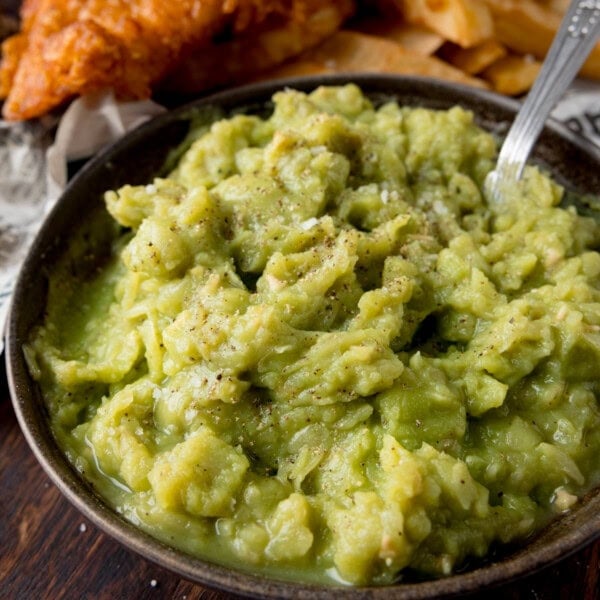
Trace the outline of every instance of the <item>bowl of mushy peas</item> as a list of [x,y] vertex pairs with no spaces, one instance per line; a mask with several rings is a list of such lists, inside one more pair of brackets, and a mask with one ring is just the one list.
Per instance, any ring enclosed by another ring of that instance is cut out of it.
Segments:
[[92,159],[76,175],[37,236],[16,287],[8,331],[7,362],[13,401],[22,429],[42,466],[70,501],[103,530],[142,555],[201,584],[244,595],[279,598],[435,598],[463,594],[528,574],[593,541],[600,533],[600,225],[596,211],[600,189],[600,153],[550,122],[520,180],[500,202],[488,202],[482,187],[518,105],[490,93],[423,79],[360,75],[265,82],[204,98],[150,121]]

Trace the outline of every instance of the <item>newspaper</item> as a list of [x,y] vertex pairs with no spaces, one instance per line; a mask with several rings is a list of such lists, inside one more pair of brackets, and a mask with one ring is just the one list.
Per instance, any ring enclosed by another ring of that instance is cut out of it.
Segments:
[[[148,119],[164,111],[163,107],[150,101],[118,103],[110,92],[97,95],[80,98],[72,103],[58,123],[46,120],[29,123],[8,123],[0,120],[0,334],[0,353],[4,350],[3,333],[9,309],[9,302],[19,269],[45,216],[59,197],[67,182],[67,162],[88,157]],[[574,132],[600,146],[600,93],[598,84],[577,81],[554,110],[553,116],[564,123]]]

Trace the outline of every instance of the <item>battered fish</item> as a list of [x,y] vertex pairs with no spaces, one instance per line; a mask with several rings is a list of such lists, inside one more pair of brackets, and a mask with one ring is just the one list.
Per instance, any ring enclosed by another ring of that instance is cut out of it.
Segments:
[[22,31],[3,43],[3,58],[0,68],[0,98],[6,98],[2,115],[9,120],[22,120],[40,116],[75,96],[109,87],[122,99],[149,98],[152,86],[161,80],[172,67],[188,55],[211,43],[215,36],[226,31],[236,34],[258,26],[269,17],[276,15],[291,23],[304,21],[307,17],[307,0],[24,0],[21,13]]
[[230,40],[214,43],[209,46],[191,54],[175,67],[160,85],[162,89],[176,92],[193,93],[229,84],[245,82],[255,78],[260,74],[317,45],[334,34],[355,10],[354,0],[337,0],[333,2],[323,2],[323,0],[306,0],[307,18],[290,23],[289,20],[276,15],[268,17],[261,26],[253,28]]

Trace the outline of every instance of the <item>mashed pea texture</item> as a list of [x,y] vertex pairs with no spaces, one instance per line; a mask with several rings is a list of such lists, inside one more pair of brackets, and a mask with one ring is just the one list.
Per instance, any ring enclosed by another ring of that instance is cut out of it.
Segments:
[[237,115],[202,130],[168,177],[106,193],[106,205],[119,226],[109,259],[90,277],[72,279],[64,260],[52,274],[46,321],[33,332],[25,354],[41,386],[55,435],[71,461],[119,513],[151,534],[193,554],[249,571],[300,580],[383,584],[398,580],[406,567],[433,576],[449,574],[468,557],[484,557],[492,543],[524,539],[600,482],[600,227],[592,220],[558,206],[563,190],[533,167],[500,206],[488,206],[480,190],[497,152],[494,139],[475,125],[471,114],[459,108],[439,112],[389,103],[375,108],[356,86],[320,88],[308,95],[291,90],[275,94],[272,117]]

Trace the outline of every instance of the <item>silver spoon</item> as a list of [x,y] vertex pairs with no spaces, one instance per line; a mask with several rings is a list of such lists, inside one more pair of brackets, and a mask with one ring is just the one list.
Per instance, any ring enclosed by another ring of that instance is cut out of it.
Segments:
[[502,189],[519,180],[528,157],[540,133],[549,114],[572,81],[592,49],[600,33],[600,0],[573,0],[555,37],[536,80],[514,121],[502,145],[495,169],[488,174],[485,183],[485,192],[489,202],[502,202]]

